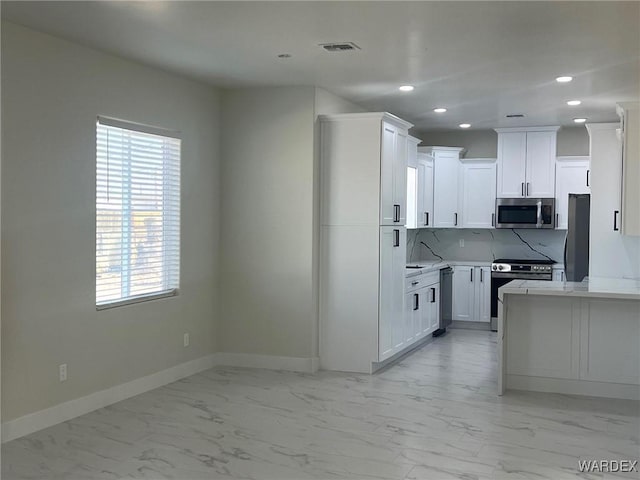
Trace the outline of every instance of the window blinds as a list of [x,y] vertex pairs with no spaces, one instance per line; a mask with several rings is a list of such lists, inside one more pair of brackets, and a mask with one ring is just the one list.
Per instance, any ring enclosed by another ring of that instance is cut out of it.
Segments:
[[100,117],[97,123],[96,148],[96,306],[109,306],[176,292],[179,285],[180,257],[180,161],[181,141],[176,132]]

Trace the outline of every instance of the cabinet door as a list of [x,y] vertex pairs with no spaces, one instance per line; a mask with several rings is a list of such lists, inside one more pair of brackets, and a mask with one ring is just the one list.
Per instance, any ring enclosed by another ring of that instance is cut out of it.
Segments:
[[589,184],[589,161],[588,157],[578,157],[574,160],[558,160],[556,164],[556,229],[567,229],[568,223],[568,195],[572,193],[579,194],[590,192]]
[[461,226],[464,228],[492,228],[494,225],[496,190],[496,166],[495,162],[478,162],[474,161],[470,162],[462,162],[461,209]]
[[453,320],[460,321],[474,321],[475,287],[474,267],[468,266],[455,266],[453,274],[452,311]]
[[439,284],[432,284],[428,289],[429,312],[428,317],[429,323],[424,333],[429,334],[433,332],[439,328],[440,314],[440,288]]
[[417,227],[430,227],[433,223],[434,181],[434,165],[433,158],[425,154],[419,154],[417,166]]
[[552,281],[555,281],[564,282],[565,278],[564,277],[564,269],[558,269],[554,268],[552,271]]
[[393,125],[383,122],[382,127],[380,169],[380,225],[395,225],[394,219],[397,218],[397,207],[394,206],[394,186],[395,180],[394,175],[397,129]]
[[556,131],[552,132],[527,132],[526,141],[526,168],[525,195],[528,197],[554,197],[555,179],[556,137]]
[[406,204],[406,222],[405,224],[406,228],[414,229],[418,227],[418,212],[421,211],[420,200],[418,196],[419,170],[416,166],[408,166],[407,171],[407,181]]
[[459,226],[458,203],[459,159],[459,154],[451,152],[436,152],[434,160],[434,201],[433,226],[440,228],[450,228]]
[[476,321],[489,323],[491,318],[491,288],[490,267],[475,267],[474,278],[476,286],[476,312],[474,320]]
[[380,258],[379,321],[379,348],[378,353],[379,361],[386,359],[401,349],[405,341],[405,308],[404,304],[405,298],[404,286],[405,282],[406,260],[406,229],[402,227],[392,227],[386,226],[380,228]]
[[526,152],[527,136],[526,132],[498,133],[498,151],[497,174],[497,196],[500,198],[517,198],[524,197],[524,185],[526,181]]
[[404,327],[405,335],[405,342],[407,345],[411,343],[416,336],[416,325],[420,325],[421,319],[422,307],[421,303],[420,292],[417,290],[405,295],[405,329]]
[[399,219],[395,224],[405,225],[407,217],[406,199],[407,185],[407,172],[408,160],[409,136],[407,130],[396,129],[395,151],[393,173],[393,204],[397,206]]

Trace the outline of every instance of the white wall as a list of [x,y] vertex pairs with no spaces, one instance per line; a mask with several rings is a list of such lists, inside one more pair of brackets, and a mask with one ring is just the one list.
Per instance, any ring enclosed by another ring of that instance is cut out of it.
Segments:
[[[215,89],[12,24],[2,25],[2,316],[2,408],[3,422],[210,354],[216,349],[215,329],[217,296],[219,205],[219,99]],[[99,114],[183,131],[182,170],[182,237],[181,292],[177,297],[101,311],[95,310],[95,120]],[[58,382],[58,364],[68,363],[68,381]],[[183,349],[181,336],[188,331],[191,335],[191,346]]]
[[[459,146],[467,149],[465,156],[469,158],[497,158],[497,133],[493,130],[467,130],[465,131],[437,131],[419,132],[415,135],[423,140],[422,146],[436,145],[441,146]],[[559,131],[557,137],[557,156],[570,156],[589,155],[589,138],[585,127],[562,127]]]

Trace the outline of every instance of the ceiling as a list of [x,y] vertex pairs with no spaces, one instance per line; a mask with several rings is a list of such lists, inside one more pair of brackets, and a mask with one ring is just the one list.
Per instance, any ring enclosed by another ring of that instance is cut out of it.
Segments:
[[[417,130],[457,129],[459,123],[472,123],[472,129],[555,124],[574,125],[573,117],[586,117],[590,123],[616,120],[615,103],[640,99],[640,2],[480,2],[400,2],[242,2],[72,1],[18,2],[2,1],[2,18],[221,87],[316,85],[351,100],[372,111],[387,110],[416,124]],[[327,53],[317,44],[347,41],[354,42],[362,49],[343,53]],[[566,85],[555,82],[558,75],[571,75],[575,79]],[[414,92],[402,93],[397,87],[408,83],[415,86]],[[583,100],[580,106],[568,107],[566,101],[574,99]],[[507,119],[505,114],[526,114],[523,119]],[[449,110],[443,114],[433,113],[433,108],[443,106]],[[277,58],[282,53],[290,54],[291,58]]]

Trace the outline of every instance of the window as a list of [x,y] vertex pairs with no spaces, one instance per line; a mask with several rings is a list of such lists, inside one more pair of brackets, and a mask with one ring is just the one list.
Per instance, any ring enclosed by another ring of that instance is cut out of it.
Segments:
[[98,309],[176,294],[179,285],[180,255],[180,162],[181,140],[175,132],[98,116],[96,140],[96,304]]

